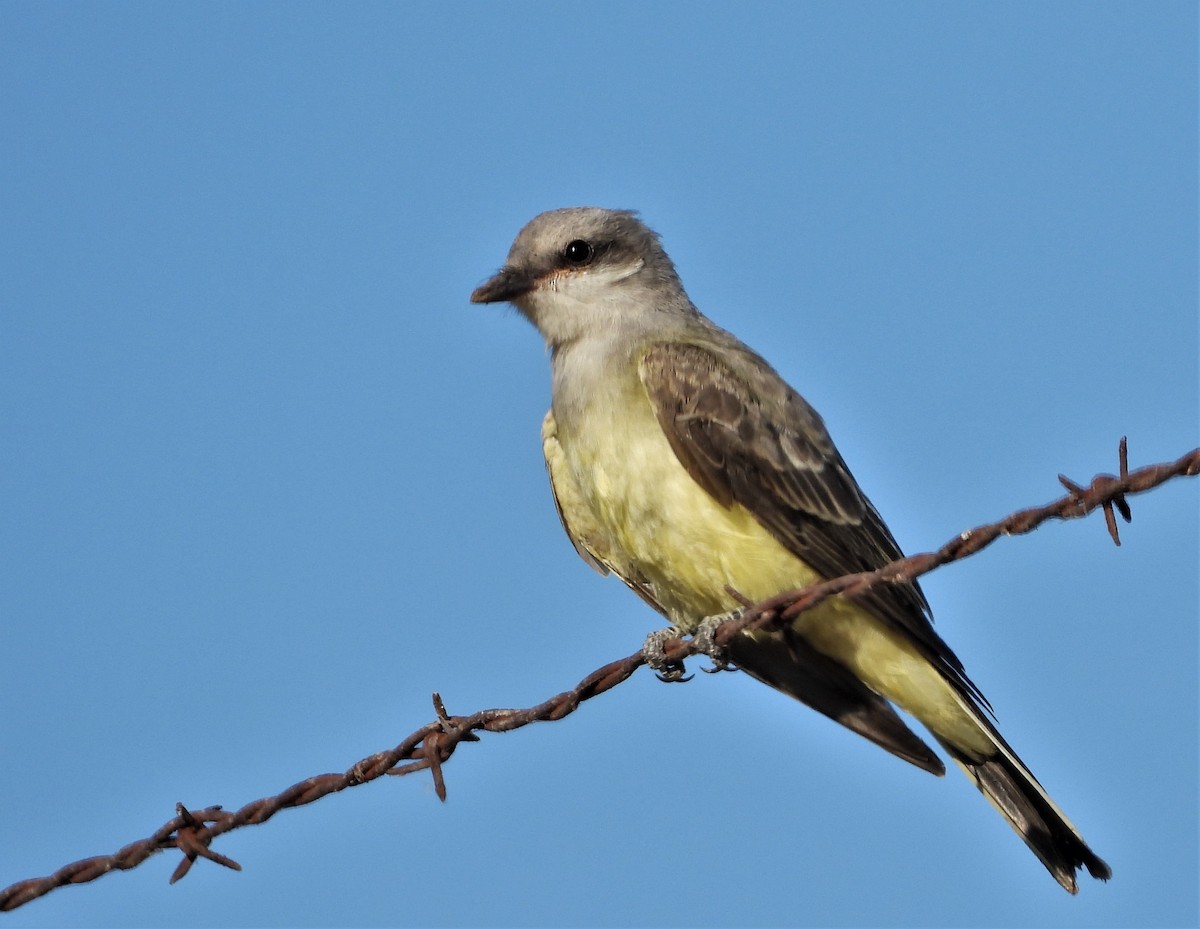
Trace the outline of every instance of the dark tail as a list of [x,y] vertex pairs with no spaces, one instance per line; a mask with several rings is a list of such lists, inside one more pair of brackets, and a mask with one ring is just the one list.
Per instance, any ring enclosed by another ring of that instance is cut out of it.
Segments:
[[[940,759],[906,726],[887,700],[875,693],[841,663],[819,652],[788,628],[778,632],[742,634],[728,644],[731,661],[757,679],[796,698],[903,759],[938,776],[945,772]],[[958,692],[957,699],[965,716],[993,746],[985,758],[975,751],[969,752],[936,735],[941,745],[1067,891],[1077,893],[1076,870],[1084,866],[1094,878],[1109,880],[1111,868],[1090,849],[1075,828],[1001,736],[968,693]]]
[[1112,876],[1110,867],[1090,849],[1074,826],[993,727],[985,723],[1000,752],[984,761],[975,761],[945,741],[938,739],[953,759],[1008,822],[1065,890],[1073,894],[1077,893],[1076,872],[1078,868],[1085,867],[1092,877],[1106,881]]

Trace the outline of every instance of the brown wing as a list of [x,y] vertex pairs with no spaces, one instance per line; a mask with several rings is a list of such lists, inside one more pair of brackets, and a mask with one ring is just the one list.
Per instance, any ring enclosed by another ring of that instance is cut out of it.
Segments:
[[[660,423],[675,454],[694,479],[721,505],[741,504],[788,549],[826,579],[874,569],[903,556],[896,541],[847,468],[817,413],[762,360],[739,343],[721,347],[729,363],[704,346],[672,342],[653,345],[641,361],[640,373]],[[917,583],[877,585],[858,600],[876,616],[909,637],[969,696],[987,704],[967,677],[958,658],[932,628],[928,604]]]

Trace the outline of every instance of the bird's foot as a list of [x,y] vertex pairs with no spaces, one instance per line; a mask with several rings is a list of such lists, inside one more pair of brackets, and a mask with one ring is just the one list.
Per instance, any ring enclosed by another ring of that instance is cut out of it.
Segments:
[[728,661],[728,652],[716,643],[714,636],[717,629],[726,622],[739,618],[746,610],[738,609],[727,613],[708,616],[701,621],[692,637],[693,643],[699,652],[709,657],[713,664],[712,668],[701,668],[707,673],[718,673],[722,671],[737,671],[736,667]]
[[684,663],[681,659],[668,659],[665,654],[664,644],[670,640],[680,638],[683,633],[678,627],[672,626],[667,628],[654,631],[647,635],[643,645],[643,654],[647,664],[661,681],[669,683],[685,682],[691,679],[693,675],[687,675]]

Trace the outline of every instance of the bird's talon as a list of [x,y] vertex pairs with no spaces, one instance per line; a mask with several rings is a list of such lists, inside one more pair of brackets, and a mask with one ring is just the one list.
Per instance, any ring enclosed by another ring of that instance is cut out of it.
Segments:
[[659,680],[669,684],[690,681],[693,675],[686,675],[686,668],[682,660],[667,658],[665,654],[665,642],[679,638],[683,633],[676,626],[651,632],[644,641],[643,652],[647,665],[654,671]]
[[744,612],[744,608],[707,617],[701,621],[693,635],[693,642],[698,652],[707,656],[712,661],[713,667],[701,669],[707,673],[719,673],[723,671],[737,671],[736,667],[729,662],[726,650],[715,642],[715,632],[724,623],[740,617]]

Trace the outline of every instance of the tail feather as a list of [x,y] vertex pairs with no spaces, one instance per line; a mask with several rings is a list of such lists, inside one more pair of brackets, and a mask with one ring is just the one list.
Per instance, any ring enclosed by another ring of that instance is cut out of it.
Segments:
[[995,755],[982,760],[971,757],[943,739],[937,740],[1033,852],[1062,887],[1072,894],[1077,892],[1076,873],[1078,868],[1085,867],[1093,878],[1108,880],[1112,873],[1110,867],[1090,849],[1074,825],[1050,798],[1045,790],[993,727],[984,720],[979,721],[993,738],[998,750]]
[[[943,725],[923,719],[931,733],[1061,885],[1072,894],[1077,892],[1076,871],[1083,866],[1096,879],[1109,880],[1111,868],[1088,847],[1081,835],[995,728],[971,694],[947,681],[944,697],[958,708],[954,713],[935,715]],[[744,633],[728,643],[729,656],[742,670],[801,701],[912,764],[939,775],[945,771],[939,759],[902,721],[887,700],[869,687],[841,662],[817,650],[802,636],[787,628],[775,633]],[[945,727],[946,718],[957,719],[956,725]],[[922,719],[919,707],[908,708]]]

